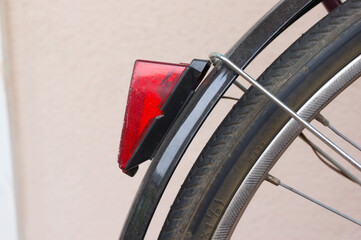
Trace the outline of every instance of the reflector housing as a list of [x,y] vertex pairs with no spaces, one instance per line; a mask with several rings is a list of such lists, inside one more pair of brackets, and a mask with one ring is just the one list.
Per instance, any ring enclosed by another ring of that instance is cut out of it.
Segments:
[[121,138],[118,160],[119,165],[122,170],[129,175],[134,175],[137,169],[138,164],[152,157],[160,144],[162,139],[174,120],[176,116],[181,110],[199,83],[201,79],[198,79],[205,69],[209,68],[209,61],[201,60],[193,60],[189,67],[187,64],[176,64],[164,63],[141,60],[137,60],[134,65],[133,73],[130,85]]

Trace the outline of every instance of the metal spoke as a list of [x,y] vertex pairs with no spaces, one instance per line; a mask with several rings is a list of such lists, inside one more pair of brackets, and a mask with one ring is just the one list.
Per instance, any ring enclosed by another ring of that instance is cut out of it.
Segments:
[[248,91],[247,90],[247,88],[242,85],[242,84],[235,80],[233,83],[234,84],[240,89],[244,92]]
[[211,61],[215,64],[220,61],[224,63],[241,76],[249,82],[256,88],[264,94],[271,100],[279,106],[295,119],[295,120],[306,128],[335,151],[354,166],[361,172],[361,164],[359,163],[330,140],[321,133],[287,106],[281,101],[245,72],[232,62],[224,56],[218,53],[211,53],[210,56]]
[[281,186],[286,189],[291,191],[308,200],[330,211],[352,222],[360,226],[361,226],[361,222],[354,219],[335,209],[331,207],[330,207],[323,203],[319,201],[312,198],[296,189],[289,186],[281,182],[281,180],[269,174],[268,175],[266,179],[269,182],[277,186]]
[[360,151],[361,151],[360,145],[359,147],[356,143],[355,143],[340,132],[331,125],[330,126],[330,123],[328,127],[339,136],[349,143]]
[[325,126],[329,128],[336,134],[342,138],[350,144],[356,148],[360,151],[361,151],[361,147],[357,145],[357,144],[340,132],[330,124],[329,120],[326,119],[323,115],[319,114],[318,114],[315,119]]
[[[312,149],[321,155],[331,163],[338,169],[336,170],[331,167],[332,169],[336,171],[339,170],[342,174],[340,175],[344,174],[343,176],[352,181],[360,185],[361,187],[361,181],[355,176],[351,173],[334,159],[325,152],[315,144],[307,138],[301,132],[300,137],[300,138],[306,142]],[[322,158],[321,161],[323,161]]]

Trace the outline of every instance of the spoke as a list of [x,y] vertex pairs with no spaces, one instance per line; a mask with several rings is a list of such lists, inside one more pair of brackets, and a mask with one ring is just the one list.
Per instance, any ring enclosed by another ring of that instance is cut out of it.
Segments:
[[281,186],[286,189],[291,191],[308,200],[330,211],[352,222],[360,226],[361,226],[361,222],[358,221],[333,208],[332,208],[321,202],[312,198],[296,189],[289,186],[281,182],[281,180],[269,174],[268,175],[266,179],[269,182],[277,186]]
[[355,167],[361,172],[361,164],[354,159],[326,137],[310,124],[302,118],[287,106],[259,83],[250,76],[236,65],[224,56],[218,53],[211,53],[210,56],[211,61],[215,64],[220,61],[224,63],[242,77],[250,83],[257,89],[267,96],[271,100],[275,103],[290,115],[295,120],[306,128],[336,152]]
[[244,92],[248,91],[247,90],[247,88],[242,85],[242,84],[235,80],[233,83],[240,89]]
[[360,151],[361,151],[361,147],[359,146],[354,142],[339,131],[335,128],[328,122],[330,121],[326,119],[323,115],[319,114],[318,114],[315,119],[321,123],[325,126],[329,128],[336,134],[342,138],[350,144],[356,148]]
[[306,142],[315,152],[316,154],[318,153],[321,155],[330,162],[337,168],[335,169],[331,166],[328,165],[321,157],[317,155],[320,159],[320,160],[326,164],[332,169],[339,173],[343,176],[352,181],[360,185],[361,187],[361,181],[355,176],[351,173],[335,160],[320,148],[306,137],[305,135],[301,133],[300,136],[300,138]]
[[349,143],[360,151],[361,151],[360,145],[359,147],[355,142],[354,142],[348,138],[340,132],[330,124],[329,125],[328,127],[335,133]]

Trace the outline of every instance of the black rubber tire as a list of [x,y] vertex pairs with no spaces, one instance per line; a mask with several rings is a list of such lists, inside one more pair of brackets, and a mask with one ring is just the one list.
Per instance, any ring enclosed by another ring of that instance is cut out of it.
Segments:
[[[196,161],[182,186],[168,215],[159,237],[161,239],[210,239],[227,207],[238,188],[250,170],[264,150],[289,119],[288,115],[271,102],[256,89],[250,88],[231,110],[217,129]],[[361,0],[349,0],[324,18],[293,44],[262,74],[258,81],[294,110],[298,109],[321,87],[342,68],[361,53]]]

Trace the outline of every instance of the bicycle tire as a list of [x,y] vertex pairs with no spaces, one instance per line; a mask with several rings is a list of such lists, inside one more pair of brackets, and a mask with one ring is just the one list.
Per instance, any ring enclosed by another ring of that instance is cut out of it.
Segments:
[[[193,166],[183,184],[170,210],[159,237],[161,239],[209,239],[216,233],[215,237],[220,239],[229,237],[233,230],[236,223],[269,170],[275,163],[288,145],[295,139],[302,129],[299,125],[285,145],[281,146],[279,151],[263,170],[257,174],[257,179],[252,177],[252,187],[244,188],[241,203],[237,208],[237,213],[231,213],[232,223],[227,230],[217,228],[239,189],[266,149],[289,121],[290,117],[256,89],[251,87],[235,105],[222,122],[208,142]],[[294,43],[261,75],[258,81],[265,87],[295,111],[300,109],[324,86],[338,73],[361,53],[361,1],[349,0],[321,20]],[[311,113],[306,117],[310,120],[326,105],[357,77],[358,73]]]

